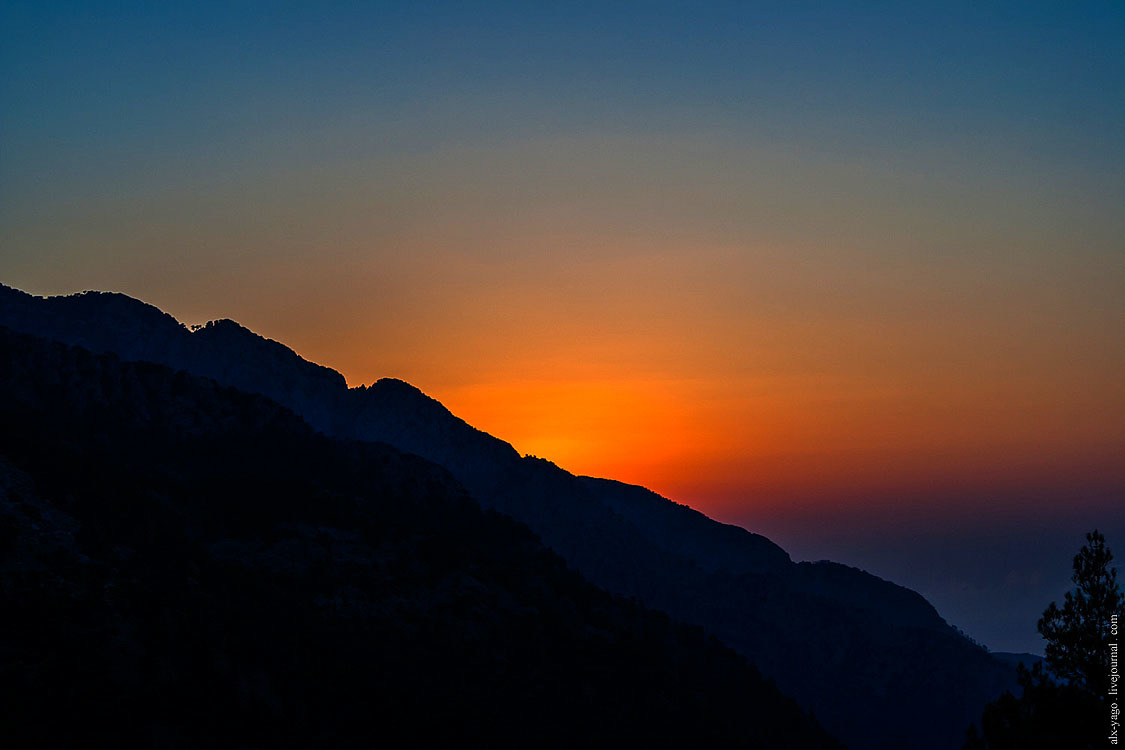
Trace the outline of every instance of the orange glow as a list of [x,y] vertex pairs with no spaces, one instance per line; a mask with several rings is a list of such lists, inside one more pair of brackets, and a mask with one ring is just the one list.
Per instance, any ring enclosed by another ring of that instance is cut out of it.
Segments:
[[704,458],[709,450],[707,426],[693,406],[690,383],[671,381],[621,380],[570,381],[564,380],[530,380],[467,386],[444,390],[439,398],[456,413],[475,425],[488,425],[488,431],[504,437],[521,452],[547,458],[574,473],[596,476],[608,476],[631,482],[657,482],[669,476],[669,469],[683,468]]
[[[40,294],[106,287],[139,296],[190,323],[226,316],[344,374],[352,386],[395,376],[418,386],[467,422],[570,471],[637,483],[717,515],[736,508],[768,514],[895,502],[936,487],[1003,486],[1125,485],[1125,348],[1122,343],[1125,279],[1116,224],[1089,228],[1086,245],[1062,252],[1070,240],[1034,190],[1014,205],[998,185],[932,182],[924,170],[913,176],[842,162],[806,165],[765,149],[682,142],[671,161],[667,141],[629,138],[535,142],[354,165],[346,174],[291,174],[284,181],[228,185],[207,200],[185,189],[153,223],[123,221],[131,233],[91,232],[83,215],[60,219],[49,228],[93,258],[121,254],[120,262],[81,266],[58,254],[37,284],[6,280]],[[262,217],[260,226],[233,237],[226,226],[242,213]],[[145,203],[127,195],[116,210],[131,218]],[[662,165],[648,180],[635,179],[644,165]],[[834,187],[810,197],[805,188],[815,183]]]
[[716,514],[752,510],[767,515],[830,505],[845,499],[854,509],[895,502],[920,491],[946,489],[956,498],[958,486],[1027,487],[1069,476],[1097,482],[1121,481],[1113,453],[1125,437],[1121,428],[1106,426],[1091,437],[1092,414],[1073,424],[1074,413],[1032,408],[1037,394],[1012,394],[1009,401],[990,401],[989,393],[945,393],[940,401],[925,398],[931,383],[897,392],[861,384],[793,380],[729,383],[683,380],[524,381],[459,387],[435,395],[469,422],[512,442],[519,451],[549,458],[574,473],[610,477],[647,486],[673,498]]

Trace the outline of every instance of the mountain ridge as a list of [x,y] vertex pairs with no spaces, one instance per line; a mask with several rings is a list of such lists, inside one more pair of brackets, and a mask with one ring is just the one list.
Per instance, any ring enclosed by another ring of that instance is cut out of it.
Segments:
[[[136,320],[114,338],[115,326],[131,305],[123,294],[107,300],[92,292],[70,298],[39,298],[5,287],[0,290],[0,324],[21,323],[39,335],[77,345],[93,344],[129,360],[164,356],[162,363],[272,398],[295,411],[324,434],[387,443],[446,467],[479,503],[524,522],[573,567],[596,584],[707,628],[754,662],[821,719],[830,730],[855,747],[951,747],[984,704],[1014,683],[1014,671],[959,635],[920,594],[859,570],[829,562],[796,563],[777,545],[754,532],[722,524],[640,487],[569,474],[548,461],[520,456],[512,446],[465,423],[414,386],[392,378],[349,389],[338,373],[306,361],[282,344],[264,339],[233,322],[207,325],[193,332],[157,310],[135,300],[153,328],[138,333]],[[927,705],[934,730],[919,740],[911,714],[916,705]],[[826,681],[840,687],[828,695],[818,685]],[[201,332],[208,332],[198,345],[190,340]],[[928,674],[926,681],[916,680],[918,670]],[[71,325],[77,312],[84,324]]]
[[595,587],[572,571],[522,524],[480,507],[444,468],[391,446],[327,437],[275,401],[161,365],[127,360],[0,328],[0,532],[0,724],[16,747],[369,747],[373,744],[475,747],[619,747],[626,739],[717,747],[836,748],[840,745],[742,657],[695,628]]

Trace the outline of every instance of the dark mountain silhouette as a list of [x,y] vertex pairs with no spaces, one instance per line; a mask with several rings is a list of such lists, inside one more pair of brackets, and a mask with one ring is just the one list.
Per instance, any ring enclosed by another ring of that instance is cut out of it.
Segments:
[[991,652],[996,659],[1015,666],[1021,663],[1030,668],[1044,660],[1044,657],[1028,653],[1000,652]]
[[701,631],[596,588],[573,572],[523,525],[478,506],[446,470],[386,445],[327,438],[274,401],[151,363],[133,363],[0,328],[0,623],[0,724],[8,747],[611,747],[630,746],[836,748],[838,744],[744,659]]
[[412,386],[397,380],[380,380],[369,387],[347,388],[341,376],[227,320],[191,331],[157,309],[122,295],[92,293],[43,299],[4,287],[0,292],[0,325],[135,360],[156,361],[269,397],[290,408],[328,436],[385,442],[444,466],[484,505],[525,523],[574,568],[596,584],[702,626],[754,662],[786,692],[813,709],[828,729],[856,748],[942,748],[959,746],[966,727],[989,701],[1016,683],[1012,664],[997,660],[946,623],[921,595],[859,570],[829,562],[794,563],[782,549],[760,535],[718,522],[639,487],[572,475],[545,460],[519,456],[510,445],[475,429]]

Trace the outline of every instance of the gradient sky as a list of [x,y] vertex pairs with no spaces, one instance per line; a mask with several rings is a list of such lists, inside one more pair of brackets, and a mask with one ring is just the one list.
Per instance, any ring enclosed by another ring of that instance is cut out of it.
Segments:
[[0,281],[41,295],[107,288],[145,299],[189,323],[229,316],[362,384],[390,375],[411,381],[471,423],[572,471],[631,481],[772,537],[798,558],[836,558],[922,590],[949,619],[993,647],[1038,650],[1033,620],[1064,589],[1083,531],[1099,525],[1125,556],[1125,13],[1122,3],[665,3],[16,3],[0,0]]

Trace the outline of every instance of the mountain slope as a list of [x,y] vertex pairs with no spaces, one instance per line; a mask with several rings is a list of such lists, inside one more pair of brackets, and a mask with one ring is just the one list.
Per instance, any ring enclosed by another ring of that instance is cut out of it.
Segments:
[[[194,332],[170,324],[158,310],[126,297],[93,293],[44,300],[7,288],[0,290],[0,322],[70,343],[89,345],[136,360],[169,350],[175,354],[162,361],[249,391],[262,393],[297,411],[325,434],[385,442],[445,466],[483,506],[495,509],[527,524],[544,542],[594,583],[707,628],[775,678],[782,689],[813,709],[829,729],[856,748],[940,748],[960,745],[964,728],[978,717],[983,705],[1014,683],[1014,670],[962,637],[918,594],[864,572],[829,562],[795,564],[782,549],[760,535],[719,523],[639,487],[572,475],[542,459],[522,458],[509,445],[471,427],[414,387],[397,380],[381,380],[369,387],[347,389],[338,375],[305,361],[291,351],[225,320]],[[917,733],[917,706],[926,706],[926,733]],[[119,319],[134,320],[115,338]]]
[[692,628],[591,587],[517,522],[479,509],[445,469],[387,446],[325,438],[277,403],[153,364],[123,361],[0,329],[0,612],[0,724],[15,747],[369,747],[374,745],[484,747],[604,747],[635,743],[703,747],[835,748],[839,745],[738,655]]

